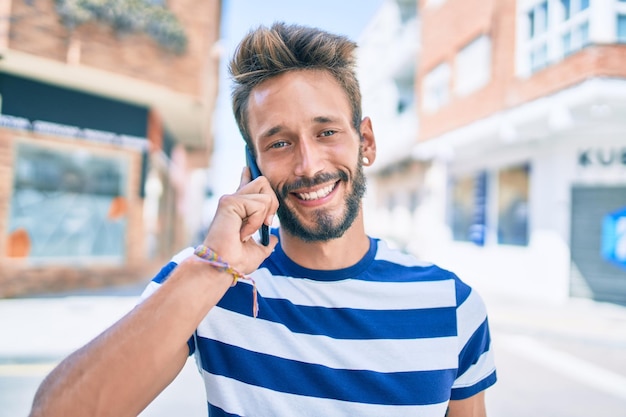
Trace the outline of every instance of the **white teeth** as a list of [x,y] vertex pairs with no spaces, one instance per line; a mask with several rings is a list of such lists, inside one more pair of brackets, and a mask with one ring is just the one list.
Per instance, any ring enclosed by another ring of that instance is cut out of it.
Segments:
[[326,196],[331,193],[334,188],[335,184],[332,184],[313,192],[305,193],[299,193],[297,194],[300,199],[305,200],[313,200],[322,198]]

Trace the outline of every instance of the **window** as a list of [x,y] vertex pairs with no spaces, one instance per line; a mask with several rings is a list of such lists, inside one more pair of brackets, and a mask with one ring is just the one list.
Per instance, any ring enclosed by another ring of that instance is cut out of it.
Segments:
[[474,179],[470,176],[453,181],[452,188],[452,205],[451,218],[453,239],[457,241],[470,241],[469,236],[469,232],[472,222],[472,214],[474,202],[473,192],[474,184]]
[[[454,241],[472,242],[481,247],[490,242],[501,244],[506,245],[527,246],[529,241],[529,187],[530,167],[529,163],[504,168],[492,173],[482,171],[475,174],[454,178],[451,183],[451,199],[450,222]],[[497,231],[497,235],[487,236],[488,229]]]
[[452,182],[452,200],[451,221],[452,225],[453,239],[457,241],[462,241],[473,242],[481,246],[485,243],[486,222],[487,184],[487,175],[485,171],[475,175],[458,178]]
[[618,43],[626,43],[626,0],[617,0],[614,7],[615,11],[615,41]]
[[527,246],[528,242],[528,210],[529,188],[529,165],[525,165],[508,168],[500,171],[498,175],[498,243],[503,244]]
[[528,74],[538,71],[552,63],[560,60],[567,56],[580,50],[590,44],[590,34],[591,4],[589,0],[542,0],[544,1],[531,2],[531,6],[524,9],[519,26],[522,52],[521,53],[522,73]]
[[535,6],[527,13],[529,32],[528,36],[529,40],[530,58],[530,65],[533,72],[538,70],[546,66],[548,61],[547,50],[548,38],[546,33],[548,26],[548,6],[547,1],[543,1]]
[[458,95],[467,95],[479,89],[488,83],[491,78],[491,40],[489,36],[481,35],[466,46],[459,52],[456,58],[455,69],[455,90]]
[[9,217],[9,252],[15,257],[23,257],[40,262],[65,262],[70,259],[83,258],[100,259],[116,263],[124,260],[127,210],[126,185],[128,174],[128,161],[122,157],[95,155],[84,149],[69,150],[22,142],[16,146],[15,171],[12,200]]
[[589,43],[589,13],[582,13],[589,8],[589,0],[560,0],[561,4],[561,11],[563,18],[563,24],[561,38],[563,55],[566,56],[576,51],[581,49]]
[[411,213],[415,213],[420,203],[420,196],[419,191],[415,190],[414,190],[410,192],[409,197],[409,201],[408,206],[409,210]]
[[415,94],[414,82],[413,78],[395,78],[394,81],[398,92],[397,111],[398,114],[402,114],[413,106],[414,102]]
[[617,42],[622,43],[626,43],[626,14],[618,14],[617,17]]
[[434,112],[449,102],[449,91],[451,72],[449,64],[443,63],[436,67],[425,76],[423,84],[424,95],[423,96],[424,103],[423,101],[424,110],[427,111]]

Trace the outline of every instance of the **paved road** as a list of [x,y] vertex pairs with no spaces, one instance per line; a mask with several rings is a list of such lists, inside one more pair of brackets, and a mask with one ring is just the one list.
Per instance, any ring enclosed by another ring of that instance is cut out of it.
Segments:
[[[489,310],[498,370],[499,382],[486,393],[489,417],[590,417],[601,416],[626,417],[626,308],[583,300],[573,300],[563,305],[531,304],[517,300],[506,300],[496,297],[485,296]],[[92,338],[132,308],[137,299],[139,286],[54,296],[0,301],[0,417],[21,417],[27,415],[34,392],[43,378],[60,359]],[[203,389],[194,361],[190,359],[177,379],[142,413],[142,417],[188,416],[207,416]]]
[[[64,357],[90,340],[130,310],[135,304],[144,284],[133,286],[81,291],[57,295],[44,295],[34,298],[0,300],[0,417],[27,417],[35,390],[49,371]],[[204,389],[194,361],[191,357],[176,380],[142,413],[140,417],[169,417],[174,416],[203,417],[207,415]]]
[[486,299],[490,313],[499,381],[487,394],[489,417],[590,417],[603,416],[626,417],[626,308],[587,300],[573,300],[560,306],[523,303],[513,300],[503,300],[491,297]]

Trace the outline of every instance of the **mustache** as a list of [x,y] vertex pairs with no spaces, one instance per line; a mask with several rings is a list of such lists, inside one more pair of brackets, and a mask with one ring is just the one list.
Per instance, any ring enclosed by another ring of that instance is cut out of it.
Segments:
[[288,194],[298,189],[311,187],[329,182],[342,180],[347,182],[349,178],[347,172],[339,171],[335,173],[321,173],[313,177],[303,177],[298,179],[291,183],[286,184],[281,187],[278,193],[284,200],[288,195]]

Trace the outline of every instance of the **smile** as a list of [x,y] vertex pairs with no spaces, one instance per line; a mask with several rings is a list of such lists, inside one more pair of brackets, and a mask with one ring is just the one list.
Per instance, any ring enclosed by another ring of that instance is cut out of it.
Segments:
[[307,201],[315,200],[323,198],[329,195],[333,191],[337,184],[336,182],[332,184],[328,185],[315,191],[303,193],[294,193],[299,199]]

